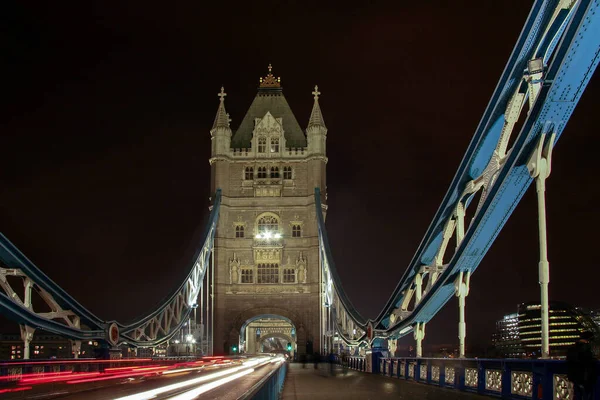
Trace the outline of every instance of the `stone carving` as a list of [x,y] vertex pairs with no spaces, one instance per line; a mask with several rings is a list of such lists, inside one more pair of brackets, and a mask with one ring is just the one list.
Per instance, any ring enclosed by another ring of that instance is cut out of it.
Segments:
[[297,275],[298,283],[306,283],[306,257],[305,259],[302,252],[300,252],[297,260],[296,261],[296,271]]
[[[531,397],[533,392],[533,373],[525,371],[511,371],[511,394],[514,394],[522,396],[526,396]],[[560,398],[554,395],[554,399],[558,399]]]
[[475,389],[478,385],[478,372],[477,368],[465,368],[465,386],[471,387],[475,387]]
[[437,382],[439,382],[440,376],[440,366],[435,366],[435,365],[431,367],[431,377],[432,381]]
[[572,383],[568,380],[566,375],[562,375],[556,374],[553,380],[553,398],[558,400],[567,399],[574,399],[574,388]]
[[445,366],[445,383],[451,385],[455,385],[455,375],[456,375],[454,367],[449,367]]
[[281,253],[280,249],[259,249],[255,250],[255,260],[258,262],[280,262],[281,258]]
[[257,137],[260,135],[271,136],[279,136],[282,132],[282,119],[273,117],[271,113],[267,112],[263,118],[255,118],[255,123],[254,136]]
[[239,276],[240,260],[238,259],[236,254],[234,252],[233,257],[230,261],[230,280],[232,284],[236,284],[239,283]]
[[485,386],[486,390],[489,390],[497,392],[502,392],[502,371],[495,369],[485,369]]

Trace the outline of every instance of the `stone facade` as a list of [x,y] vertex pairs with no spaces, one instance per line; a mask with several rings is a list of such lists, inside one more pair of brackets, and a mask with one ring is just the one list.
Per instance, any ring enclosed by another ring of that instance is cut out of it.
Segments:
[[[240,339],[240,330],[247,321],[262,315],[288,318],[295,327],[298,353],[305,354],[307,341],[311,342],[315,350],[319,349],[320,339],[319,246],[314,194],[314,188],[320,188],[322,195],[321,204],[325,209],[326,187],[325,175],[327,162],[325,147],[327,130],[324,124],[318,100],[319,93],[315,88],[313,109],[306,132],[302,132],[284,97],[279,82],[269,71],[268,77],[262,78],[258,93],[240,126],[234,135],[230,127],[224,101],[225,93],[221,91],[219,108],[211,131],[212,149],[211,160],[211,191],[222,190],[222,200],[214,247],[215,275],[214,354],[227,353]],[[287,143],[293,143],[297,147],[288,147]]]

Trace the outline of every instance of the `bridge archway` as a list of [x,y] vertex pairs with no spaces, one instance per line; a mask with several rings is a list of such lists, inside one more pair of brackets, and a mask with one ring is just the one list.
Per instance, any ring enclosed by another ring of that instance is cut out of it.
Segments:
[[[239,348],[240,352],[250,354],[264,352],[287,352],[293,357],[298,351],[299,340],[305,340],[304,327],[298,329],[294,321],[286,316],[272,313],[265,313],[263,314],[255,314],[242,322],[241,320],[239,331],[236,332],[232,331],[232,336],[236,335],[238,338],[230,337],[230,343],[239,343]],[[288,344],[291,346],[291,351],[287,350]],[[299,339],[299,334],[304,337]]]

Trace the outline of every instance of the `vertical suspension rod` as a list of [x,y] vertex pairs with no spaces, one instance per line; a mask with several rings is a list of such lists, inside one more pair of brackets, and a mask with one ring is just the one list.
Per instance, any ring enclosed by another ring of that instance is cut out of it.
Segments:
[[[535,178],[538,204],[539,249],[540,259],[538,265],[538,269],[541,299],[540,303],[541,307],[541,333],[542,337],[541,358],[550,358],[549,335],[549,297],[548,293],[549,279],[549,263],[547,255],[547,235],[546,216],[545,193],[545,181],[551,173],[551,160],[552,150],[555,139],[554,132],[544,147],[546,135],[544,132],[540,137],[535,149],[527,164],[531,177]],[[550,128],[547,125],[546,132]]]

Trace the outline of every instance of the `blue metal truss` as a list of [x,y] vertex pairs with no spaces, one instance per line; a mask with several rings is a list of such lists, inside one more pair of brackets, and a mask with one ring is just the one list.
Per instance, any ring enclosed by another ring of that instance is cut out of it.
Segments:
[[[335,323],[339,330],[340,321],[351,320],[364,334],[360,337],[349,335],[348,330],[340,329],[341,338],[348,343],[368,341],[376,337],[398,338],[412,331],[416,325],[428,322],[457,291],[457,283],[476,269],[532,181],[527,163],[537,145],[559,138],[600,60],[600,1],[547,1],[537,0],[534,5],[471,142],[452,182],[433,220],[408,267],[380,314],[374,320],[367,320],[357,313],[344,292],[332,260],[321,210],[320,192],[316,188],[315,197],[321,242],[324,277],[332,281],[324,285],[324,294],[331,286],[333,293],[326,295],[335,299]],[[527,117],[511,148],[508,147],[511,131],[528,101],[529,107]],[[474,217],[468,226],[464,226],[464,213],[478,191],[482,191],[481,199]],[[447,260],[446,247],[451,236],[456,235],[457,247]]]
[[[199,292],[210,260],[219,213],[221,200],[220,188],[215,195],[210,217],[203,236],[203,240],[195,253],[189,273],[178,289],[159,307],[146,316],[133,323],[125,325],[115,321],[104,321],[89,311],[46,275],[24,255],[4,236],[0,233],[0,290],[0,307],[2,314],[20,324],[53,333],[74,340],[96,340],[108,342],[114,345],[125,342],[133,346],[154,346],[163,342],[175,335],[187,320],[191,310],[195,307]],[[29,291],[36,290],[52,310],[48,313],[36,312],[31,304]],[[25,285],[25,294],[21,297],[10,285],[6,276],[17,276],[22,278]]]

